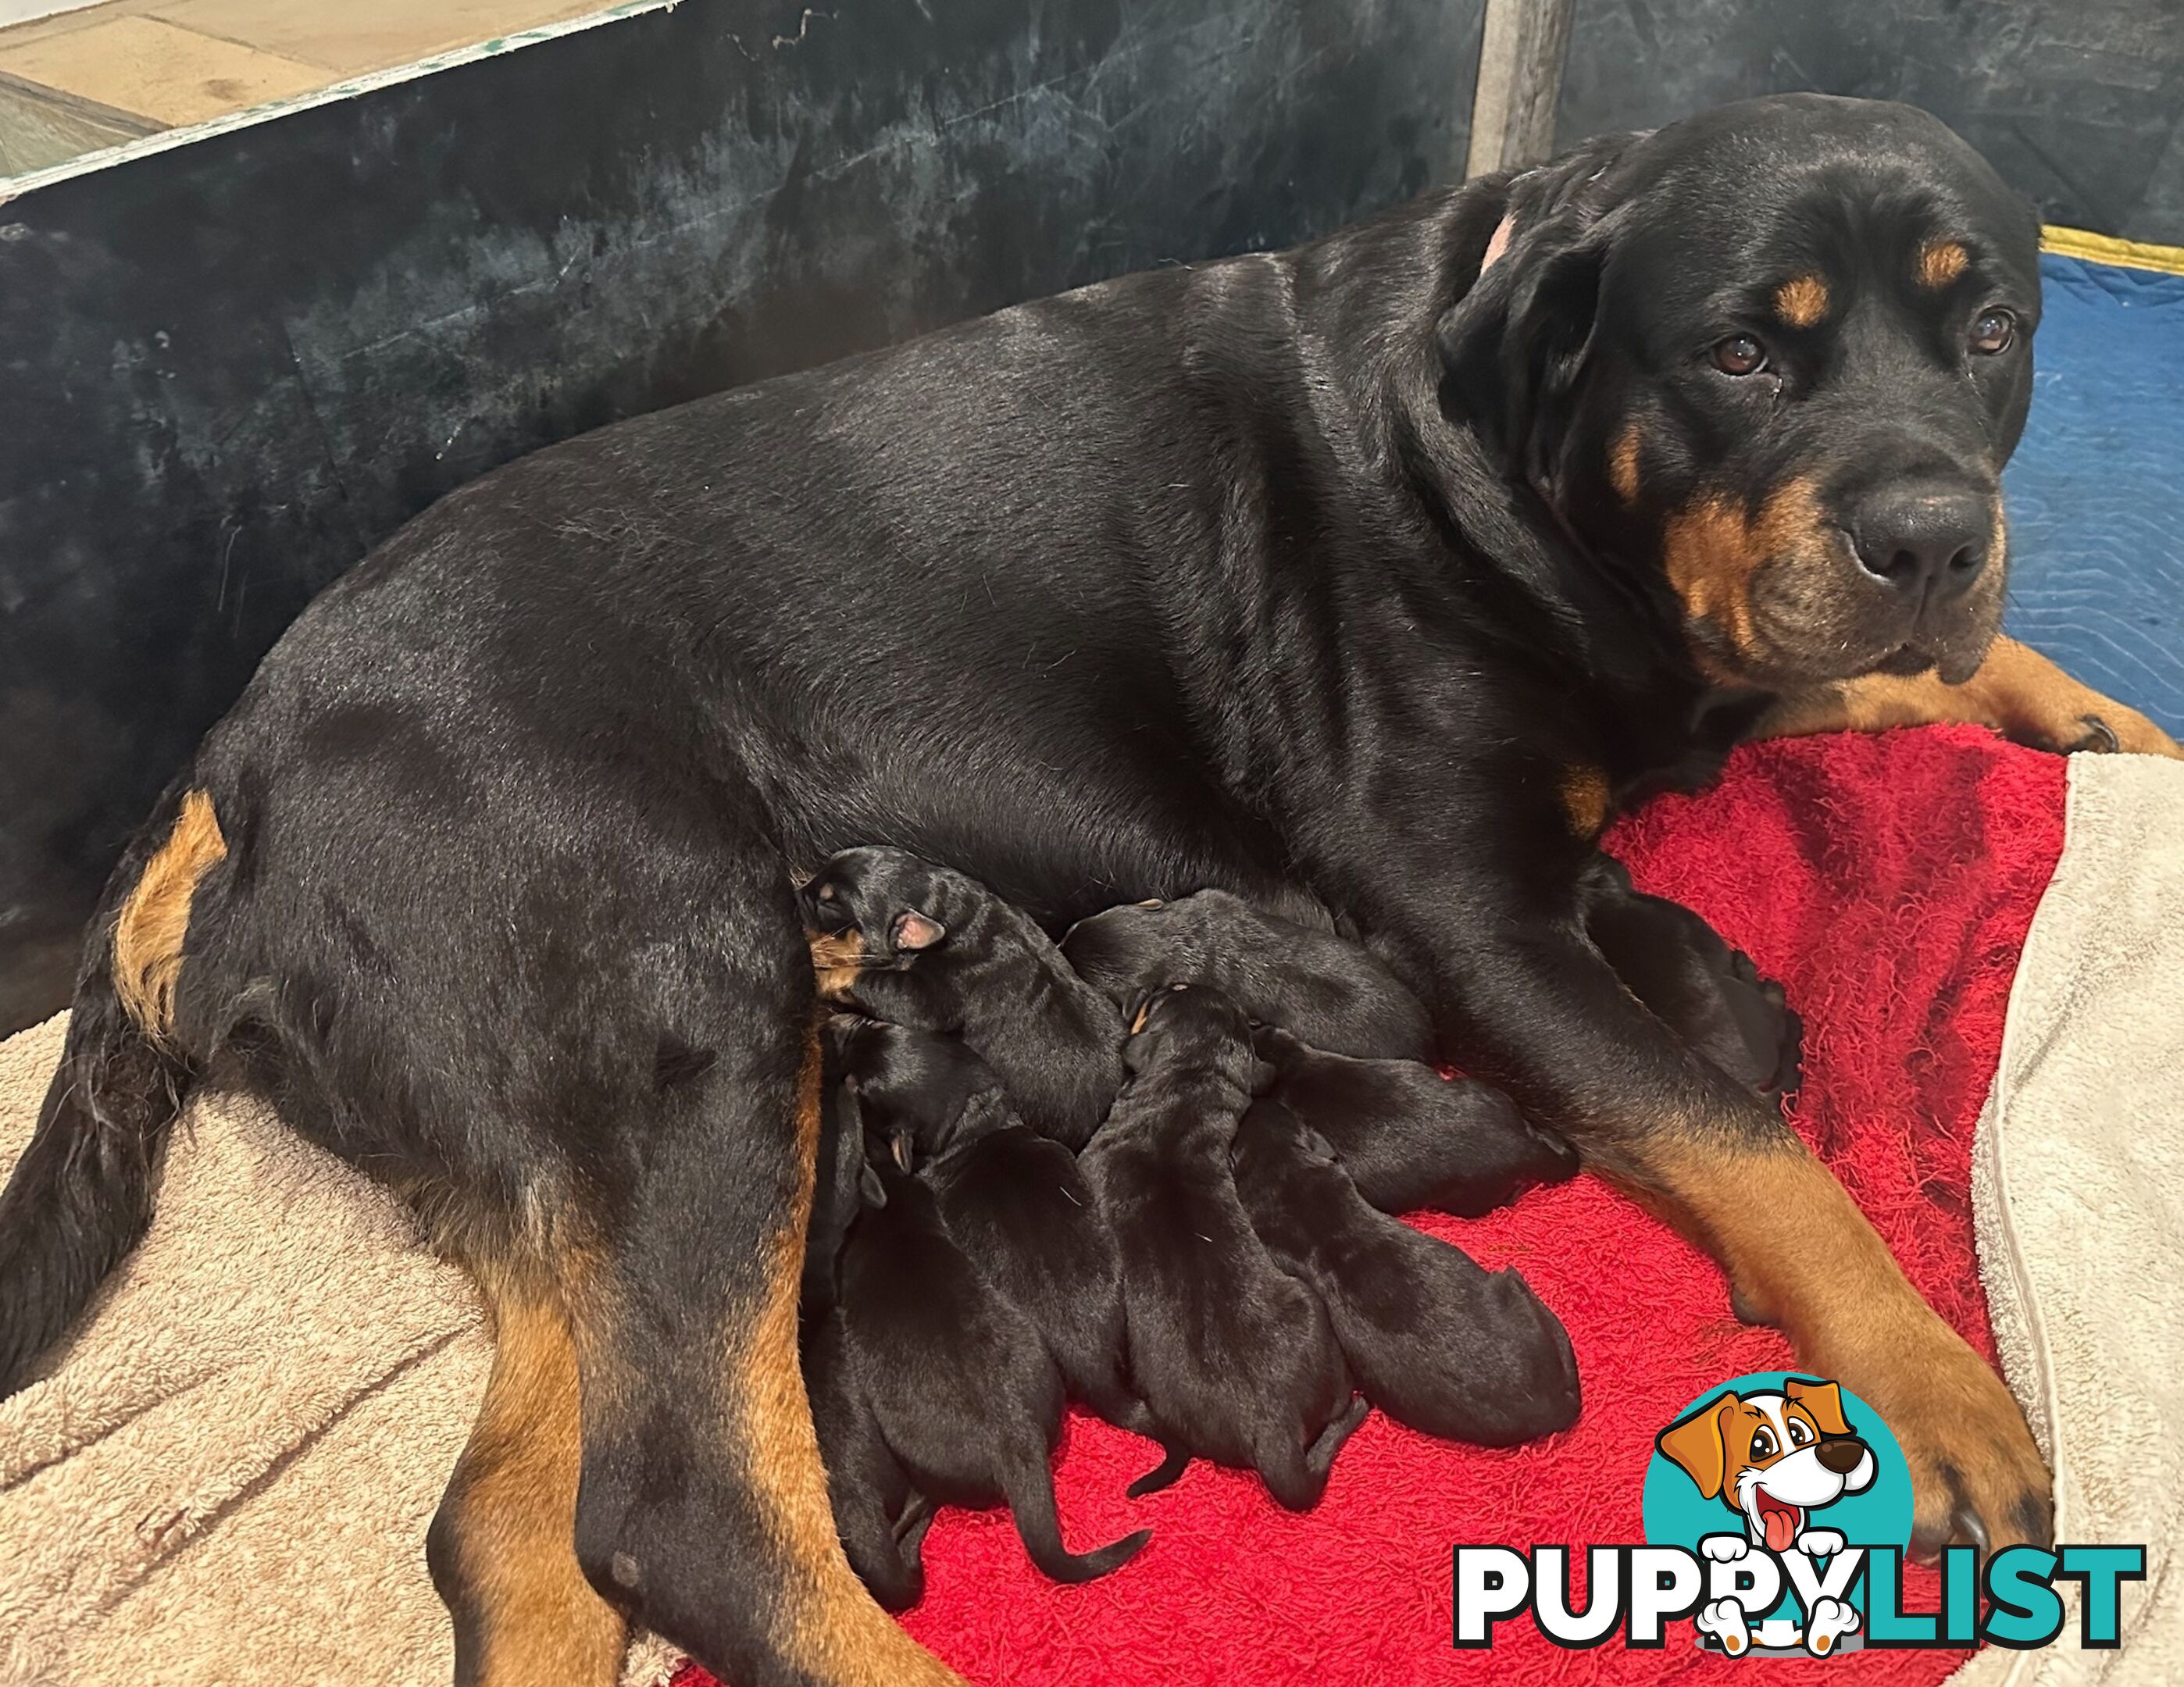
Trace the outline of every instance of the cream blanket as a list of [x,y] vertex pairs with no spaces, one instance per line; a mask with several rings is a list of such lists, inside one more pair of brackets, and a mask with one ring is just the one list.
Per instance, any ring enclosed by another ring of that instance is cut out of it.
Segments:
[[1998,1071],[1979,1127],[1972,1168],[1981,1270],[2006,1372],[2055,1472],[2059,1540],[2148,1546],[2148,1580],[2123,1585],[2123,1645],[2113,1652],[2078,1649],[2075,1597],[2065,1638],[2048,1651],[1982,1652],[1953,1677],[1953,1687],[2060,1687],[2184,1681],[2184,765],[2140,756],[2072,757],[2065,851],[2037,912],[2014,984]]
[[[0,1680],[86,1686],[275,1680],[443,1687],[452,1668],[449,1629],[423,1564],[424,1531],[466,1432],[488,1369],[488,1341],[464,1279],[418,1250],[403,1213],[385,1194],[245,1103],[198,1101],[176,1134],[153,1230],[43,1380],[0,1407]],[[2125,1589],[2123,1651],[1982,1654],[1958,1674],[1967,1687],[2184,1682],[2184,1581],[2173,1546],[2184,1520],[2184,1138],[2175,1091],[2184,1066],[2184,766],[2137,757],[2074,757],[2069,843],[2029,938],[1974,1165],[1982,1265],[2009,1376],[2058,1471],[2061,1539],[2149,1545],[2149,1580]],[[0,1044],[0,1166],[21,1152],[60,1045],[60,1018]],[[655,1684],[673,1667],[672,1653],[649,1640],[632,1649],[629,1680]]]

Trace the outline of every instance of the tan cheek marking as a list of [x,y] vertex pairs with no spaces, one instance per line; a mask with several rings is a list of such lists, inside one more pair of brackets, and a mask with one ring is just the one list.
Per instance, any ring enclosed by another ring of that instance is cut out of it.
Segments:
[[1716,627],[1737,653],[1750,656],[1754,651],[1754,626],[1748,592],[1754,572],[1771,558],[1822,554],[1828,542],[1814,482],[1802,476],[1785,482],[1770,494],[1755,515],[1747,515],[1728,498],[1707,497],[1670,518],[1664,529],[1663,560],[1666,576],[1692,619]]
[[1816,274],[1805,274],[1781,285],[1774,295],[1775,311],[1781,320],[1793,327],[1808,328],[1818,324],[1828,312],[1830,298],[1827,283]]
[[1608,460],[1608,476],[1612,488],[1625,504],[1635,503],[1641,489],[1640,463],[1641,437],[1635,423],[1625,425],[1611,447]]
[[208,792],[193,788],[183,796],[179,816],[166,841],[149,860],[120,912],[114,929],[111,975],[124,1010],[148,1038],[164,1043],[171,1031],[175,994],[181,967],[181,953],[194,894],[204,873],[226,856],[227,848]]
[[1917,278],[1925,288],[1938,290],[1953,281],[1969,265],[1969,252],[1960,242],[1939,238],[1927,242],[1920,250],[1918,261]]
[[838,933],[810,935],[809,942],[819,995],[824,1001],[838,1002],[846,999],[863,961],[863,940],[861,932],[854,927]]
[[1596,839],[1605,827],[1609,809],[1609,787],[1603,769],[1582,763],[1564,770],[1558,787],[1563,806],[1576,836],[1585,840]]
[[798,1356],[797,1317],[805,1228],[811,1204],[822,1106],[820,1053],[815,1023],[801,1077],[797,1111],[798,1196],[782,1218],[767,1250],[766,1298],[742,1340],[726,1353],[731,1407],[746,1433],[730,1440],[749,1449],[746,1483],[782,1556],[802,1572],[789,1581],[799,1592],[773,1615],[772,1637],[785,1657],[815,1679],[850,1687],[964,1687],[961,1679],[911,1639],[875,1603],[850,1570],[837,1535]]

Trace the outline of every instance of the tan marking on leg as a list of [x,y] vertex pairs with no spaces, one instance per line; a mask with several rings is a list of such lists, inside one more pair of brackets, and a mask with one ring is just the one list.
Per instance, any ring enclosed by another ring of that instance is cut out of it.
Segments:
[[1928,241],[1920,249],[1918,257],[1917,278],[1921,287],[1936,291],[1952,283],[1969,265],[1970,253],[1961,242],[1944,238]]
[[1787,325],[1799,328],[1808,328],[1819,323],[1827,314],[1830,302],[1830,290],[1825,280],[1817,274],[1802,274],[1780,286],[1774,297],[1777,316]]
[[155,1042],[165,1043],[170,1035],[175,999],[192,899],[202,877],[228,852],[209,793],[195,788],[184,794],[178,816],[165,842],[150,859],[120,911],[114,931],[111,977],[124,1010],[143,1033]]
[[837,1534],[798,1356],[797,1317],[805,1231],[813,1187],[822,1103],[820,1051],[815,1025],[802,1075],[797,1111],[798,1194],[768,1246],[766,1296],[751,1325],[727,1356],[730,1409],[739,1421],[727,1444],[748,1449],[747,1485],[772,1538],[776,1561],[788,1576],[790,1595],[776,1615],[772,1640],[785,1659],[833,1687],[964,1687],[960,1678],[909,1637],[874,1601],[850,1569]]
[[2040,654],[2006,637],[1996,638],[1980,669],[1961,686],[1946,686],[1932,673],[1910,676],[1876,675],[1785,699],[1762,721],[1754,737],[1799,736],[1832,731],[1875,731],[1893,727],[1945,722],[1982,724],[1994,727],[2015,742],[2060,753],[2075,748],[2105,748],[2109,737],[2120,750],[2184,760],[2184,748],[2148,718],[2081,683]]
[[1918,1523],[1922,1540],[1947,1540],[1958,1496],[1975,1506],[1997,1547],[2029,1539],[2025,1518],[2044,1517],[2050,1482],[2020,1410],[1997,1376],[1922,1300],[1839,1181],[1800,1144],[1743,1144],[1689,1130],[1664,1132],[1645,1144],[1643,1169],[1657,1200],[1719,1259],[1738,1297],[1786,1331],[1803,1364],[1822,1378],[1840,1380],[1883,1416],[1912,1464]]
[[1565,769],[1559,782],[1560,799],[1575,835],[1588,841],[1597,838],[1605,828],[1609,811],[1609,786],[1603,769],[1581,763]]
[[1641,432],[1635,423],[1629,423],[1622,429],[1611,447],[1608,459],[1608,476],[1611,487],[1625,504],[1635,503],[1641,488]]
[[527,1687],[549,1681],[571,1687],[609,1687],[618,1679],[626,1642],[625,1619],[594,1592],[577,1562],[574,1533],[581,1463],[581,1403],[577,1359],[568,1320],[554,1292],[538,1277],[498,1268],[476,1274],[494,1321],[495,1356],[485,1399],[443,1502],[443,1529],[454,1573],[457,1628],[474,1635],[474,1651],[459,1661],[458,1679],[466,1687]]

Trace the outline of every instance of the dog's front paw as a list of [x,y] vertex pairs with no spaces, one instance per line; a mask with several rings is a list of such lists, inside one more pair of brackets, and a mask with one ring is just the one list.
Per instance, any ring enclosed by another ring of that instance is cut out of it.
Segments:
[[1828,1597],[1817,1599],[1804,1628],[1804,1644],[1808,1652],[1816,1658],[1825,1656],[1835,1650],[1841,1636],[1857,1629],[1860,1625],[1859,1612],[1847,1602]]
[[1798,1550],[1813,1557],[1830,1556],[1842,1551],[1846,1545],[1845,1538],[1839,1531],[1825,1528],[1808,1528],[1798,1535],[1795,1544]]
[[1749,1543],[1744,1536],[1733,1534],[1715,1534],[1703,1537],[1699,1545],[1703,1556],[1712,1561],[1720,1562],[1734,1562],[1745,1557],[1749,1551]]
[[1750,1646],[1750,1637],[1743,1608],[1736,1600],[1724,1598],[1704,1605],[1693,1618],[1696,1629],[1719,1640],[1727,1656],[1739,1656]]
[[1931,1557],[1952,1543],[1969,1544],[1991,1553],[2017,1544],[2048,1546],[2053,1533],[2050,1477],[2016,1402],[1993,1369],[1924,1306],[1910,1330],[1846,1361],[1835,1373],[1880,1416],[1905,1455],[1914,1484],[1914,1550]]

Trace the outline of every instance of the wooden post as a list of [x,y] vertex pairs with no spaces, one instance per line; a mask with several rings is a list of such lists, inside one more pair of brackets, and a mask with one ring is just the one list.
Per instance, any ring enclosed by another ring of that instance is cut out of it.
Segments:
[[1480,54],[1473,106],[1466,177],[1542,161],[1553,152],[1556,111],[1568,45],[1574,0],[1486,0]]

